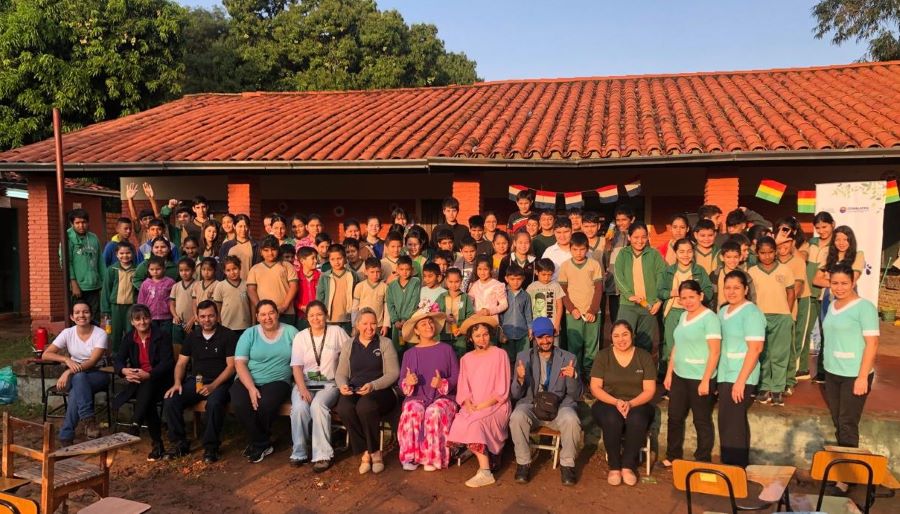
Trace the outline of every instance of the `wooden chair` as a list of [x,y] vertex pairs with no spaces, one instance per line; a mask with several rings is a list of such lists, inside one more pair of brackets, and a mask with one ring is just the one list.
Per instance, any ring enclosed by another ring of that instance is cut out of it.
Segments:
[[[540,426],[530,434],[533,439],[529,444],[533,455],[541,450],[551,451],[552,456],[552,466],[555,470],[558,463],[561,444],[560,439],[561,433],[558,431],[542,425]],[[543,442],[541,438],[550,438],[549,444]]]
[[[689,461],[678,459],[673,462],[673,482],[676,488],[686,493],[688,514],[692,514],[692,494],[697,493],[725,497],[729,498],[732,512],[762,510],[776,503],[779,511],[784,504],[791,511],[788,485],[796,469],[789,466],[756,466],[749,471],[737,466]],[[748,498],[748,480],[760,483],[764,488],[758,499],[764,503],[751,506],[739,505],[736,500]]]
[[872,454],[864,450],[853,448],[830,447],[829,449],[819,451],[814,454],[810,474],[813,479],[822,481],[818,495],[793,495],[791,501],[799,510],[812,510],[833,513],[853,513],[860,512],[859,507],[850,498],[837,496],[826,496],[825,491],[828,481],[837,481],[849,484],[866,484],[865,501],[861,512],[868,513],[875,501],[877,487],[882,484],[891,489],[895,480],[888,470],[888,460],[886,456]]
[[0,493],[0,514],[38,514],[38,504],[32,500],[15,496],[10,494]]
[[[69,494],[74,491],[87,488],[94,490],[101,497],[107,496],[109,487],[109,467],[104,457],[98,466],[76,459],[57,460],[54,456],[54,431],[51,423],[38,424],[11,417],[8,413],[3,412],[3,476],[7,478],[22,478],[41,486],[41,513],[52,514],[60,504],[64,503]],[[14,436],[16,428],[24,428],[42,432],[43,447],[39,450],[16,444]],[[18,469],[15,465],[15,456],[21,456],[36,462]]]

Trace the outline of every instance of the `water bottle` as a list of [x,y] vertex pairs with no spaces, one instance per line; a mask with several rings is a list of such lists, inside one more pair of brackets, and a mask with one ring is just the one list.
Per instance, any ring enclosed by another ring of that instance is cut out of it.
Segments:
[[198,374],[195,378],[195,391],[199,393],[204,386],[203,382],[203,378],[202,375]]

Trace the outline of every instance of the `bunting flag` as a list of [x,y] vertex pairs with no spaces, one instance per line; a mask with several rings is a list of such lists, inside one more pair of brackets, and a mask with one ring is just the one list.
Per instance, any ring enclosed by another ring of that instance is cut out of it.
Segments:
[[615,203],[618,199],[618,189],[617,185],[610,185],[599,188],[597,188],[596,191],[599,197],[599,201],[602,203]]
[[816,195],[816,190],[804,190],[802,191],[798,191],[798,197],[797,201],[798,209],[798,213],[815,213]]
[[510,185],[508,189],[509,199],[514,202],[517,201],[518,194],[522,191],[530,189],[521,185]]
[[639,178],[632,179],[632,181],[625,183],[624,187],[626,193],[628,197],[634,197],[641,194],[642,190],[641,186],[641,182]]
[[579,208],[584,205],[583,197],[581,192],[568,192],[564,194],[565,206],[567,210],[570,209]]
[[756,197],[772,203],[779,204],[786,189],[786,185],[777,181],[766,179],[761,182],[757,192]]
[[898,192],[898,184],[896,179],[887,181],[885,193],[885,203],[887,204],[894,203],[900,201],[900,192]]
[[544,209],[555,208],[557,192],[537,190],[536,195],[534,203],[536,207]]

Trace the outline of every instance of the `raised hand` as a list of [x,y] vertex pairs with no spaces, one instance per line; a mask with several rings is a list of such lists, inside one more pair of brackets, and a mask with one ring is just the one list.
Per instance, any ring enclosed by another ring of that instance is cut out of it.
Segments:
[[440,386],[443,379],[442,378],[438,369],[435,370],[435,375],[432,380],[431,383],[431,387],[434,389],[438,389]]
[[131,182],[126,187],[126,200],[133,200],[139,191],[139,187],[137,183]]
[[569,378],[575,378],[576,372],[574,364],[574,360],[570,360],[569,364],[561,369],[561,376]]
[[152,187],[150,183],[146,182],[145,181],[142,185],[143,190],[148,199],[154,198],[154,192]]
[[404,380],[405,384],[409,387],[413,387],[418,384],[418,380],[416,374],[412,373],[410,368],[407,368],[407,374]]

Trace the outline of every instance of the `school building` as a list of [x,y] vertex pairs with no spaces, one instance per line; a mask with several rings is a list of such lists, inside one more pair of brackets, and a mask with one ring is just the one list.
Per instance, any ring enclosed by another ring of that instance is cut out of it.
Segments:
[[[510,184],[560,192],[592,191],[606,185],[618,185],[620,200],[628,200],[651,228],[655,244],[664,241],[669,216],[711,202],[727,212],[742,204],[770,218],[797,213],[796,192],[826,182],[892,178],[900,168],[900,61],[806,68],[660,75],[500,81],[463,86],[366,91],[220,94],[191,95],[144,112],[83,128],[64,136],[67,177],[107,177],[152,182],[160,205],[172,197],[186,199],[200,193],[212,201],[213,211],[250,214],[259,236],[263,212],[322,214],[327,232],[339,236],[342,220],[376,214],[386,221],[392,207],[401,206],[425,226],[439,221],[441,198],[451,194],[461,201],[461,221],[480,211],[495,210],[502,223],[516,207],[506,196]],[[28,227],[55,227],[54,142],[44,141],[0,154],[0,171],[14,171],[28,177]],[[55,258],[60,237],[54,229],[29,240],[30,312],[34,324],[62,320],[62,275],[46,271]],[[761,179],[774,179],[789,186],[779,206],[753,198]],[[886,246],[900,239],[897,204],[886,211]],[[595,193],[587,193],[584,207],[609,215],[613,204],[600,204]],[[642,183],[642,194],[627,199],[621,186],[637,177]],[[812,215],[798,216],[808,224]]]

